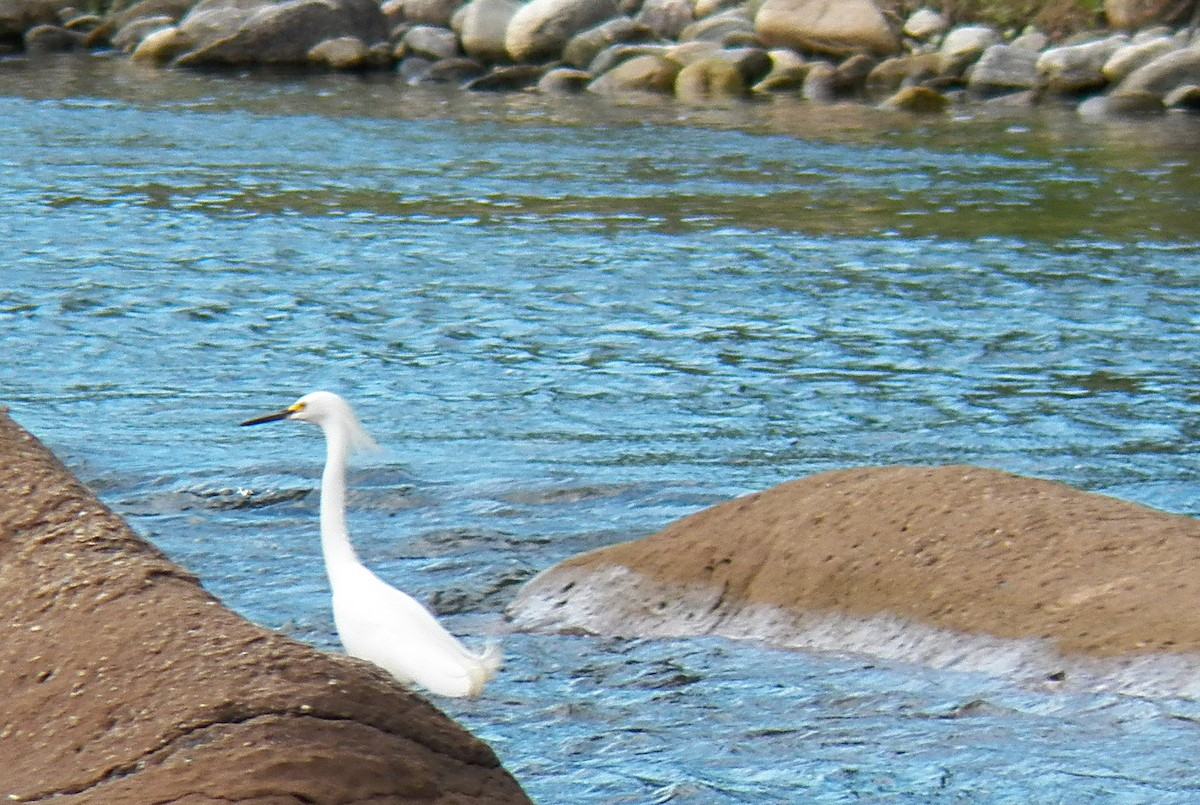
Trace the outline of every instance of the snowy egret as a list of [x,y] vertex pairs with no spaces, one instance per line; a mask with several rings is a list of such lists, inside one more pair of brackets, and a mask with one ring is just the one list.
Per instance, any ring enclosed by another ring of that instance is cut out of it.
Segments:
[[332,592],[332,606],[337,632],[348,654],[375,663],[405,684],[416,683],[436,694],[447,696],[475,696],[495,673],[501,660],[498,648],[492,644],[479,655],[470,651],[440,625],[427,609],[411,597],[387,584],[360,562],[351,545],[345,522],[346,473],[348,453],[355,447],[374,447],[374,443],[362,428],[349,404],[336,394],[320,391],[306,395],[284,410],[245,421],[244,426],[289,419],[320,425],[326,440],[327,455],[321,483],[320,502],[320,535],[326,568]]

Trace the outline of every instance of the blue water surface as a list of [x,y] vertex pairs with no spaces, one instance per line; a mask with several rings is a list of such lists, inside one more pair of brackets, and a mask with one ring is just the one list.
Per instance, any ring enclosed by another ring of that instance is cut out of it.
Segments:
[[[863,113],[826,131],[792,126],[789,107],[749,107],[739,112],[607,109],[592,101],[436,97],[345,76],[277,79],[124,73],[128,66],[60,64],[57,82],[31,88],[28,66],[0,71],[0,235],[7,246],[0,292],[0,400],[119,512],[245,617],[336,651],[317,539],[315,487],[324,455],[317,431],[289,424],[243,432],[235,423],[320,387],[343,393],[387,452],[361,460],[352,474],[351,532],[365,560],[387,579],[436,607],[466,639],[504,633],[503,607],[531,574],[579,551],[641,536],[709,504],[814,472],[857,465],[971,463],[1045,477],[1176,512],[1197,513],[1199,159],[1172,119],[1131,145],[1127,129],[1099,130],[1059,118],[917,122]],[[538,803],[695,802],[1195,802],[1200,792],[1194,757],[1200,708],[1191,700],[1030,688],[1018,681],[710,640],[636,641],[570,636],[504,635],[507,667],[481,700],[437,702],[488,743]]]

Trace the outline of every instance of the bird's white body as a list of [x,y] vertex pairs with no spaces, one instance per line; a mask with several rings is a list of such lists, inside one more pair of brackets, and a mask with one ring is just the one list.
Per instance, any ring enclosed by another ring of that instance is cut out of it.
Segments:
[[439,695],[458,697],[477,695],[498,668],[500,658],[494,646],[481,654],[471,652],[441,626],[421,604],[406,594],[386,584],[367,568],[360,565],[343,569],[338,582],[333,583],[333,611],[338,633],[348,654],[367,660],[386,670],[403,683],[419,685]]
[[337,631],[347,653],[378,665],[406,685],[415,683],[438,695],[458,697],[477,695],[498,669],[501,659],[498,647],[490,646],[480,655],[468,650],[419,602],[383,581],[359,561],[351,545],[345,522],[345,502],[347,459],[351,447],[374,445],[359,424],[349,404],[331,392],[316,392],[306,395],[284,411],[242,424],[255,424],[287,418],[319,424],[326,438],[327,456],[321,484],[320,519],[321,544],[332,593],[332,606]]

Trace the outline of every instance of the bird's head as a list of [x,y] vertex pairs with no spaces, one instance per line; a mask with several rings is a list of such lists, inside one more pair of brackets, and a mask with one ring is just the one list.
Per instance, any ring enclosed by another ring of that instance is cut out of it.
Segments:
[[377,446],[360,424],[350,405],[338,395],[327,391],[317,391],[305,395],[283,410],[241,422],[242,426],[256,425],[283,420],[292,420],[312,423],[322,427],[327,433],[333,430],[339,430],[344,434],[350,447],[357,449],[378,450]]

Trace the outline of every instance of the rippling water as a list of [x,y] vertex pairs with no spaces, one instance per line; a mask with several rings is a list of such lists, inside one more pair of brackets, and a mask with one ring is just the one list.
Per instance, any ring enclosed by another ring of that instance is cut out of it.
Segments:
[[[1085,125],[1068,114],[989,114],[932,122],[859,109],[771,103],[724,111],[420,92],[377,79],[151,72],[117,61],[0,62],[0,231],[7,246],[0,292],[0,395],[17,419],[55,449],[102,497],[245,616],[328,648],[336,645],[316,536],[315,487],[323,455],[318,433],[295,425],[241,432],[234,423],[321,386],[345,393],[386,452],[355,469],[350,528],[368,564],[442,613],[465,635],[503,633],[502,610],[522,581],[578,551],[642,535],[708,504],[819,470],[863,464],[968,462],[1047,477],[1177,512],[1196,514],[1200,125],[1195,118]],[[1193,802],[1200,793],[1194,758],[1200,709],[1195,701],[1043,689],[1015,680],[702,640],[660,642],[506,635],[507,668],[480,701],[438,703],[493,745],[532,797],[542,803],[865,801],[912,802]]]

